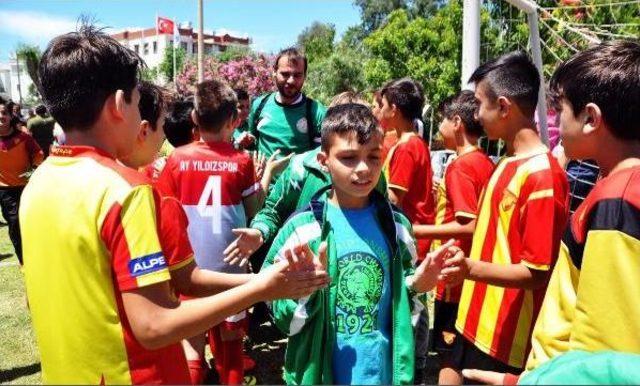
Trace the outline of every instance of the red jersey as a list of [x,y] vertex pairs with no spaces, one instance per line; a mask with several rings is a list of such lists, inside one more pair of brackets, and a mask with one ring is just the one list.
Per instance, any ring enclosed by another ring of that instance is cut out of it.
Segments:
[[155,184],[159,178],[160,175],[165,166],[167,157],[163,156],[156,159],[148,165],[140,168],[139,171],[146,176]]
[[[565,172],[549,152],[540,152],[531,154],[509,157],[500,162],[488,183],[482,197],[469,259],[502,265],[521,264],[536,270],[550,270],[557,257],[561,238],[568,215],[568,185]],[[516,368],[523,368],[525,359],[530,349],[530,340],[533,326],[539,311],[547,286],[537,289],[507,288],[469,280],[464,281],[455,328],[479,349],[498,360]]]
[[[490,178],[495,166],[489,157],[481,150],[477,148],[456,157],[447,167],[443,178],[438,188],[437,207],[435,225],[440,225],[462,219],[473,220],[477,217],[479,199],[483,190]],[[439,282],[437,287],[436,298],[443,301],[455,303],[459,301],[463,285],[447,288],[444,282]],[[457,244],[468,257],[471,250],[471,237],[457,240]],[[432,251],[442,245],[442,240],[435,240],[432,244]]]
[[199,267],[216,271],[234,273],[245,272],[245,268],[230,265],[224,262],[222,252],[236,237],[230,230],[240,227],[246,227],[246,217],[243,203],[243,199],[257,192],[260,186],[256,178],[252,159],[247,153],[234,149],[230,143],[216,142],[195,142],[175,149],[168,158],[157,184],[163,194],[175,197],[182,205],[188,219],[188,236],[194,251],[196,263]]
[[[413,224],[434,224],[434,198],[432,192],[432,173],[429,148],[425,141],[415,134],[400,139],[396,145],[390,150],[385,163],[384,172],[388,183],[388,187],[404,191],[405,194],[401,208]],[[421,261],[429,250],[431,240],[421,238],[418,242],[418,260]]]

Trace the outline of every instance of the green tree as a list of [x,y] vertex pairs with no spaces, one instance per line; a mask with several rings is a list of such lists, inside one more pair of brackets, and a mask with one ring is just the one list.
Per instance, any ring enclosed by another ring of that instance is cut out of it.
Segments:
[[21,61],[21,63],[25,65],[29,76],[38,90],[40,84],[39,80],[38,71],[39,62],[41,57],[41,52],[38,47],[33,45],[21,44],[16,51],[16,58]]
[[216,57],[219,62],[224,63],[234,60],[249,56],[256,56],[253,52],[249,47],[245,46],[228,46],[225,50],[221,52],[216,54]]
[[311,97],[317,99],[325,104],[329,103],[332,97],[342,92],[347,91],[361,92],[365,90],[367,86],[362,69],[362,52],[346,47],[338,47],[329,57],[315,62],[311,65],[305,83],[305,93]]
[[[172,44],[171,44],[164,50],[163,61],[159,64],[157,69],[167,82],[172,81],[174,72],[173,68],[174,62]],[[183,48],[180,47],[175,49],[175,57],[176,69],[175,73],[177,74],[181,72],[185,62],[186,53]]]
[[36,106],[42,104],[42,99],[35,84],[36,83],[33,83],[29,85],[26,97],[24,100],[25,105],[30,106]]
[[409,76],[423,84],[428,101],[432,106],[436,106],[439,102],[459,89],[460,81],[461,46],[462,12],[460,1],[451,1],[448,5],[444,6],[428,19],[420,17],[410,20],[406,10],[395,10],[389,17],[388,23],[365,39],[364,44],[371,54],[371,58],[365,61],[364,66],[365,77],[370,86],[377,88],[389,80]]
[[319,60],[326,58],[332,54],[334,46],[334,41],[336,32],[334,24],[322,23],[315,21],[311,26],[307,27],[298,35],[297,44],[299,47],[303,48],[309,62],[309,63],[313,63]]
[[407,5],[405,0],[354,0],[354,5],[360,9],[363,29],[366,35],[371,33],[381,27],[387,18],[394,10],[401,9],[406,9]]
[[145,67],[141,72],[141,78],[144,80],[152,82],[156,82],[158,79],[158,73],[159,75],[158,67],[154,67],[150,68]]

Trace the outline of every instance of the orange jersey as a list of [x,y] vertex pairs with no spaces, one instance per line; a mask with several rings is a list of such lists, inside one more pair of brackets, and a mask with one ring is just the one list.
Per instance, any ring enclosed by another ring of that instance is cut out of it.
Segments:
[[[500,162],[487,185],[482,197],[469,259],[501,265],[522,264],[534,270],[549,270],[557,257],[560,241],[568,215],[568,185],[565,173],[548,151],[535,154],[508,157]],[[531,333],[547,287],[531,290],[516,288],[507,288],[466,280],[463,285],[456,324],[456,328],[479,349],[491,356],[513,367],[522,368],[530,347]]]
[[[475,148],[473,150],[457,156],[447,167],[443,178],[438,187],[437,206],[435,225],[439,225],[456,221],[457,218],[476,219],[479,199],[482,192],[490,178],[495,166],[489,157],[481,149]],[[437,287],[436,298],[443,301],[457,303],[460,297],[462,286],[447,288],[444,282],[439,282]],[[457,240],[457,244],[468,257],[471,249],[471,237],[465,239]],[[442,240],[435,240],[432,244],[432,250],[437,249],[442,244]]]
[[20,211],[20,218],[24,248],[24,267],[26,287],[35,332],[41,356],[43,382],[59,384],[137,384],[160,383],[186,384],[190,380],[184,353],[180,344],[173,344],[157,350],[144,349],[133,334],[122,302],[122,293],[170,280],[168,267],[158,239],[157,216],[158,197],[144,176],[119,164],[107,154],[95,148],[78,146],[68,147],[53,148],[49,158],[35,171],[23,193]]
[[0,187],[24,186],[29,179],[22,175],[28,172],[43,161],[44,155],[41,149],[31,136],[19,130],[15,130],[9,135],[4,137],[0,136]]

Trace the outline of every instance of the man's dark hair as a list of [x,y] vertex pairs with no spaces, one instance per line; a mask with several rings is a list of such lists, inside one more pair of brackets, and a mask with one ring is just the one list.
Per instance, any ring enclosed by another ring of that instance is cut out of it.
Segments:
[[140,94],[139,107],[141,118],[143,120],[147,120],[154,131],[157,130],[157,122],[160,117],[160,115],[166,107],[169,95],[168,91],[159,86],[147,81],[141,81],[138,85],[138,90]]
[[388,103],[396,106],[407,120],[422,119],[422,110],[425,100],[422,86],[417,82],[410,78],[406,77],[388,82],[380,89],[380,95],[388,101]]
[[453,96],[446,98],[439,106],[438,111],[441,116],[449,120],[453,120],[455,116],[459,116],[464,126],[467,133],[479,137],[483,135],[484,131],[479,121],[475,117],[475,112],[478,106],[478,103],[472,91],[468,90],[464,90]]
[[238,100],[249,100],[249,95],[245,88],[234,88],[233,90],[235,93]]
[[78,31],[61,35],[51,40],[39,63],[39,76],[43,100],[51,114],[65,130],[88,130],[96,122],[107,99],[118,90],[123,90],[127,102],[131,102],[131,94],[138,82],[139,71],[143,63],[142,59],[135,53],[91,25],[82,25]]
[[588,103],[594,103],[601,109],[604,120],[614,135],[620,139],[633,140],[640,140],[640,132],[638,128],[640,124],[640,44],[636,41],[614,41],[593,46],[575,55],[558,67],[551,78],[550,89],[552,100],[558,109],[563,98],[571,105],[575,116],[582,112]]
[[299,60],[303,62],[304,73],[306,74],[307,70],[307,66],[308,62],[306,56],[295,47],[290,47],[284,49],[279,52],[274,63],[274,71],[278,71],[278,66],[279,60],[283,57],[288,57],[290,61],[295,62],[293,63],[298,63]]
[[40,116],[45,116],[47,113],[47,107],[41,104],[35,108],[35,113]]
[[198,125],[201,131],[219,132],[227,121],[237,118],[237,98],[235,93],[227,84],[220,80],[215,79],[205,81],[200,83],[196,86],[195,101],[195,109],[198,120]]
[[194,106],[192,98],[188,97],[186,98],[176,99],[169,105],[167,114],[165,118],[164,129],[165,135],[170,144],[175,147],[183,146],[193,141],[192,132],[195,125],[192,120],[191,115]]
[[342,136],[349,133],[355,133],[359,144],[364,144],[370,141],[372,137],[382,134],[377,121],[370,109],[368,107],[358,103],[348,103],[334,106],[328,109],[325,117],[322,123],[321,134],[321,147],[323,151],[328,151],[331,145],[331,140],[334,134]]
[[485,63],[475,70],[468,81],[477,84],[484,80],[488,94],[491,99],[495,100],[500,96],[506,97],[513,101],[527,117],[533,118],[538,100],[540,84],[540,74],[528,55],[520,51],[516,51],[501,56]]

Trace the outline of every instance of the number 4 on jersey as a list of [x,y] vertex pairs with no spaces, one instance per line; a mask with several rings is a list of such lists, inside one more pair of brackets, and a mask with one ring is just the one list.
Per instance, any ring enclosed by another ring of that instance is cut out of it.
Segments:
[[[221,234],[221,227],[221,176],[209,176],[198,202],[197,209],[200,216],[205,217],[212,217],[212,234]],[[212,204],[208,204],[210,200]]]

